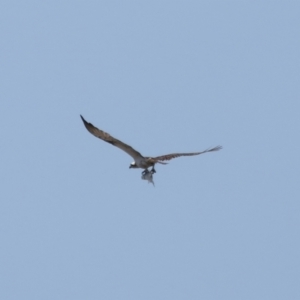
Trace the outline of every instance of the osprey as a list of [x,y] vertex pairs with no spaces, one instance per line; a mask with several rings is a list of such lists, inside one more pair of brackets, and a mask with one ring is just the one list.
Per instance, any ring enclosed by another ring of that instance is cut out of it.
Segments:
[[[106,142],[111,144],[121,149],[131,156],[135,160],[130,164],[129,168],[140,168],[145,170],[141,174],[144,175],[150,173],[148,176],[142,176],[142,179],[152,179],[152,175],[156,172],[154,168],[156,163],[163,164],[168,164],[164,161],[183,156],[191,156],[198,155],[209,152],[217,151],[223,148],[221,146],[217,146],[213,148],[210,148],[201,152],[185,153],[175,153],[154,157],[144,157],[137,151],[130,146],[117,139],[113,137],[109,134],[97,128],[87,121],[80,115],[83,122],[87,130],[93,135],[101,139]],[[152,167],[149,172],[148,168]]]

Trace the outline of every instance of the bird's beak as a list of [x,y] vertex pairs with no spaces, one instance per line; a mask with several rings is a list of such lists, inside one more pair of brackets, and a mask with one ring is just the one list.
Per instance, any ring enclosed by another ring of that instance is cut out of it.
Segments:
[[129,167],[130,168],[132,168],[131,164]]

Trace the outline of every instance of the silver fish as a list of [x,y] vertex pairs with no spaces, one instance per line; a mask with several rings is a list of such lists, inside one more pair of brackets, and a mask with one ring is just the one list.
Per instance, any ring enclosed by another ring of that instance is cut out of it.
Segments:
[[150,181],[153,185],[154,187],[155,185],[153,179],[153,172],[149,171],[144,173],[143,173],[141,178],[144,180],[147,180],[149,184]]

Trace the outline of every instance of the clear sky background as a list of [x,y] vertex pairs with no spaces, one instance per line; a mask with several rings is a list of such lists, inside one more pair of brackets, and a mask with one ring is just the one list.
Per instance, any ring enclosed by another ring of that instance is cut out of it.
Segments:
[[[300,299],[300,161],[299,157],[300,103],[300,1],[58,1],[2,1],[0,13],[0,91],[1,125],[0,254],[0,299],[19,299],[173,299]],[[133,158],[118,149],[90,135],[83,126],[80,114],[95,125],[131,145],[143,154],[153,156],[176,152],[200,151],[220,144],[225,148],[219,152],[173,160],[166,166],[158,165],[154,179],[155,187],[141,179],[141,170],[128,169]]]

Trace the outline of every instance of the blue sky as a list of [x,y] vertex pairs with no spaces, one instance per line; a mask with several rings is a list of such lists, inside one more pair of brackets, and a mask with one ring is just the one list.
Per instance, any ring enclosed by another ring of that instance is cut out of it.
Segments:
[[[299,231],[300,223],[299,152],[300,70],[299,1],[57,1],[3,1],[0,14],[1,143],[0,260],[0,299],[300,299],[300,248]],[[95,125],[131,145],[143,154],[153,156],[176,152],[200,151],[220,144],[225,148],[220,152],[172,160],[167,166],[159,165],[154,178],[156,188],[141,179],[141,171],[129,169],[132,158],[118,149],[95,138],[86,131],[80,119],[80,114]]]

